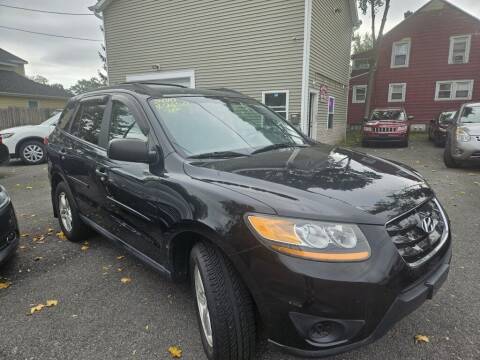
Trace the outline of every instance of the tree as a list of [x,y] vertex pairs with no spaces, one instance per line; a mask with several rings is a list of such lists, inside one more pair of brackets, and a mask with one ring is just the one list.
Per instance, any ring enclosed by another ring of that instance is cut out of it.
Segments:
[[[102,50],[98,51],[98,55],[102,62],[102,69],[97,71],[99,78],[105,85],[108,83],[108,79],[107,72],[108,72],[107,67],[106,48],[104,44],[101,44],[101,49]],[[104,30],[103,26],[100,26],[100,29],[104,35]]]
[[[368,80],[368,85],[365,106],[364,118],[368,118],[370,111],[374,91],[376,71],[380,55],[380,51],[382,40],[383,40],[384,30],[390,7],[391,0],[359,0],[359,8],[365,16],[369,11],[370,13],[372,22],[371,26],[372,44],[373,54],[370,60],[370,66]],[[383,13],[380,28],[377,35],[376,28],[376,15],[383,6]]]
[[362,35],[358,34],[354,35],[353,40],[353,54],[357,54],[365,52],[371,50],[373,47],[373,39],[371,34],[370,33],[366,33]]
[[75,95],[81,94],[85,92],[91,91],[102,87],[106,85],[105,84],[102,80],[95,77],[93,77],[89,79],[82,79],[77,81],[77,83],[69,88],[69,91]]
[[31,80],[44,85],[47,85],[49,81],[47,78],[41,75],[35,75],[30,77]]

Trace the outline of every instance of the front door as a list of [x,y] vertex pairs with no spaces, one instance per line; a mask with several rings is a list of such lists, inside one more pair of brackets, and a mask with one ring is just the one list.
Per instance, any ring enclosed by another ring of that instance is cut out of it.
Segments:
[[[97,164],[97,172],[104,173],[103,182],[108,210],[109,224],[107,230],[129,246],[160,264],[164,262],[165,251],[163,242],[162,225],[158,220],[157,200],[159,195],[156,190],[158,176],[152,174],[149,164],[119,161],[110,159],[105,155]],[[126,95],[116,95],[112,98],[111,112],[109,124],[108,141],[121,138],[133,138],[153,142],[153,134],[150,133],[148,124],[141,109],[134,99]]]
[[316,134],[316,127],[318,104],[318,93],[311,91],[310,90],[309,97],[308,123],[307,134],[310,138],[316,139],[317,135]]

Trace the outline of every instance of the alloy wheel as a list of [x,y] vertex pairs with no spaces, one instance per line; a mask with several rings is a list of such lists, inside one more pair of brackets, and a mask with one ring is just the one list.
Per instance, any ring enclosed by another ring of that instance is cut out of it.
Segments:
[[35,144],[31,144],[26,146],[23,150],[23,156],[28,162],[35,163],[41,161],[44,155],[44,151],[42,147],[39,145]]
[[62,224],[69,233],[72,229],[72,211],[67,197],[65,192],[61,192],[63,193],[60,193],[58,201],[59,205],[59,213],[61,220]]
[[194,277],[196,297],[198,307],[199,311],[200,320],[202,325],[203,332],[209,346],[213,348],[213,341],[212,330],[209,311],[208,308],[207,300],[203,283],[200,272],[197,265],[195,266],[194,273]]

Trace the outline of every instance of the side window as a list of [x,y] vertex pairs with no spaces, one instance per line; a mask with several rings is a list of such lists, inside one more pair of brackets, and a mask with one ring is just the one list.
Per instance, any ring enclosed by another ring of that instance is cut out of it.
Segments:
[[99,137],[101,130],[102,121],[106,106],[107,105],[97,102],[83,102],[81,105],[74,122],[71,130],[71,134],[81,139],[96,145],[99,145]]
[[67,130],[72,121],[72,118],[74,114],[76,107],[76,103],[74,102],[69,102],[63,111],[61,115],[57,124],[57,127],[63,130]]
[[114,139],[123,138],[138,139],[146,141],[147,137],[142,131],[139,126],[135,118],[126,105],[118,100],[114,100],[112,104],[112,114],[109,133],[109,141]]

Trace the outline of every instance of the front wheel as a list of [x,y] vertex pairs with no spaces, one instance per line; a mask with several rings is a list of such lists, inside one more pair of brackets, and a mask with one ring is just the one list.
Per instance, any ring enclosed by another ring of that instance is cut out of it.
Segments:
[[34,165],[39,164],[45,161],[46,157],[45,147],[43,143],[37,140],[28,140],[21,145],[19,152],[21,158],[24,163],[28,165]]
[[197,243],[192,250],[190,258],[190,269],[192,288],[196,305],[198,321],[204,350],[209,360],[248,360],[254,358],[256,334],[253,302],[250,294],[228,259],[215,248],[203,243]]
[[459,165],[456,160],[452,157],[449,144],[447,143],[444,153],[444,161],[445,165],[449,168],[458,168],[459,166]]

